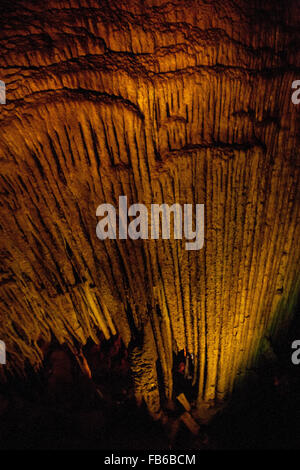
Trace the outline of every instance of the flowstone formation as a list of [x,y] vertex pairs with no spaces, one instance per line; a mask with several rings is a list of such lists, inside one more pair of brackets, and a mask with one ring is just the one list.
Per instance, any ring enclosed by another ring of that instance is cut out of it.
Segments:
[[[1,180],[0,233],[1,239],[0,334],[7,347],[7,364],[0,369],[2,381],[12,374],[22,374],[27,363],[39,370],[45,358],[40,344],[54,337],[74,350],[89,338],[97,343],[99,329],[107,339],[119,333],[128,351],[137,401],[145,401],[151,414],[159,418],[163,401],[173,399],[173,359],[181,350],[193,358],[193,384],[196,389],[198,410],[213,409],[230,395],[236,380],[256,364],[265,336],[274,341],[284,333],[293,315],[299,287],[297,268],[299,264],[299,201],[297,197],[299,178],[299,108],[291,102],[292,82],[300,78],[299,33],[299,2],[259,1],[150,1],[41,0],[8,2],[1,1],[0,30],[0,77],[6,84],[6,105],[0,105],[0,150]],[[119,195],[127,195],[128,204],[205,204],[205,238],[203,250],[185,251],[185,240],[99,240],[96,235],[96,208],[104,202],[117,206]]]

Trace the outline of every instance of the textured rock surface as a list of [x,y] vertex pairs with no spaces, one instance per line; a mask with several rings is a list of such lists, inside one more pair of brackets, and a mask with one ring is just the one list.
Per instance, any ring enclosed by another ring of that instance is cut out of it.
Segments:
[[[243,1],[137,1],[49,0],[46,7],[43,1],[3,2],[0,21],[0,78],[6,82],[7,104],[0,106],[1,221],[1,296],[0,333],[7,346],[9,361],[3,370],[22,372],[27,359],[36,369],[42,365],[43,355],[38,340],[50,341],[51,333],[61,342],[84,344],[89,336],[96,341],[99,328],[107,338],[119,332],[129,349],[138,400],[145,399],[152,414],[159,415],[159,399],[156,360],[161,364],[166,399],[172,398],[172,353],[184,349],[194,355],[199,408],[214,405],[230,394],[236,378],[254,365],[264,335],[275,339],[288,325],[300,286],[296,271],[299,264],[299,202],[297,196],[299,177],[299,110],[291,101],[291,81],[300,78],[299,33],[299,2]],[[98,240],[95,231],[97,206],[105,201],[117,205],[118,195],[127,194],[129,203],[205,203],[205,247],[199,251],[185,251],[184,241]]]

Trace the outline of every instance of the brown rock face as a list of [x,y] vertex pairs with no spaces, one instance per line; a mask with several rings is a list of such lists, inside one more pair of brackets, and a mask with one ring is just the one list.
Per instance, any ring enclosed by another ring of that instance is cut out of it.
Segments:
[[[96,343],[99,329],[108,338],[118,332],[129,350],[138,401],[145,400],[152,415],[160,416],[157,364],[162,372],[161,396],[171,400],[173,391],[173,354],[182,349],[194,355],[194,383],[198,388],[199,410],[223,401],[231,392],[236,379],[255,364],[263,337],[277,338],[287,329],[299,290],[297,271],[299,264],[299,200],[297,196],[299,177],[299,107],[291,102],[293,80],[300,79],[299,32],[299,2],[268,1],[137,1],[54,0],[18,1],[10,4],[2,1],[0,36],[0,79],[6,83],[6,105],[0,105],[0,147],[1,181],[0,232],[1,240],[0,333],[7,346],[8,361],[0,373],[22,372],[26,362],[39,369],[44,357],[38,340],[49,341],[52,333],[61,343],[84,344],[91,337]],[[205,240],[203,250],[186,251],[185,240],[99,240],[96,235],[96,208],[102,203],[118,204],[118,197],[126,194],[129,203],[205,204]]]

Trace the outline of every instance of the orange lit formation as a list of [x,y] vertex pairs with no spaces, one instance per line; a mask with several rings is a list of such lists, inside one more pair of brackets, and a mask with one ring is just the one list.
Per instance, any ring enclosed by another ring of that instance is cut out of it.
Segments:
[[[299,5],[294,0],[286,8],[282,2],[264,2],[264,12],[243,1],[127,1],[53,1],[17,2],[17,7],[7,7],[1,15],[0,77],[6,84],[7,105],[0,105],[1,223],[1,287],[0,339],[7,344],[8,363],[0,369],[3,379],[7,371],[22,372],[26,362],[39,369],[44,358],[38,340],[50,341],[51,333],[62,343],[85,344],[89,337],[97,342],[97,331],[101,330],[107,339],[118,332],[128,347],[137,400],[145,400],[153,417],[160,417],[162,397],[173,398],[173,355],[183,350],[193,356],[193,383],[197,387],[199,416],[223,402],[230,394],[236,379],[254,366],[266,337],[275,339],[285,331],[293,312],[299,287],[297,268],[299,264],[299,202],[296,197],[299,175],[298,108],[291,101],[291,83],[299,77],[299,55],[295,49],[299,27]],[[96,207],[103,202],[117,205],[119,195],[126,195],[129,203],[205,204],[205,242],[202,251],[185,251],[184,240],[99,240],[96,235]],[[162,370],[161,397],[158,385],[157,363]]]

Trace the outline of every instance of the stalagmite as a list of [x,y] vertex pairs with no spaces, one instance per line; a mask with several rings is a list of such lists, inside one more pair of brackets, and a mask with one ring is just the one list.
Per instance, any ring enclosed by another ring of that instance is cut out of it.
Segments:
[[[118,333],[128,349],[137,400],[146,403],[153,418],[160,418],[164,401],[175,399],[173,361],[181,350],[193,355],[193,383],[197,388],[199,418],[214,409],[231,395],[234,386],[256,364],[264,336],[275,340],[285,332],[295,308],[299,287],[299,199],[299,107],[292,102],[292,83],[300,77],[299,54],[295,47],[299,38],[299,2],[225,0],[205,1],[61,0],[4,2],[0,14],[0,77],[6,85],[6,104],[0,104],[0,157],[1,179],[0,234],[1,238],[0,339],[6,343],[7,363],[0,366],[0,380],[12,374],[23,374],[28,363],[37,370],[43,365],[44,355],[39,341],[50,342],[51,336],[75,349],[90,339],[97,343],[99,330],[107,340]],[[98,239],[96,208],[103,203],[117,207],[121,195],[127,196],[129,206],[139,202],[149,209],[151,204],[203,204],[205,221],[204,244],[200,250],[185,250],[186,239]]]

